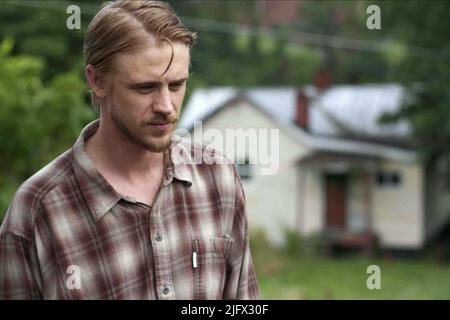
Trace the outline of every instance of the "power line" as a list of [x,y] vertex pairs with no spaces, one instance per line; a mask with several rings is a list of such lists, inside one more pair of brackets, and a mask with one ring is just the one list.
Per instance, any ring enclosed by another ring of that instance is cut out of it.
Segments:
[[[318,46],[331,47],[339,49],[343,49],[360,51],[384,53],[390,50],[396,43],[392,41],[383,41],[365,40],[346,37],[325,35],[323,34],[308,33],[300,31],[293,31],[289,32],[281,31],[271,28],[249,26],[240,24],[224,22],[213,20],[184,17],[182,20],[188,25],[208,31],[235,34],[239,34],[259,37],[258,36],[298,43]],[[431,59],[450,58],[449,52],[413,46],[405,45],[405,54],[412,56]]]
[[[200,31],[211,32],[267,38],[308,45],[358,51],[381,53],[387,53],[393,48],[398,47],[397,43],[393,41],[356,39],[354,38],[313,33],[309,33],[297,30],[288,32],[270,28],[253,26],[207,19],[188,17],[179,17],[187,26]],[[450,54],[448,51],[432,49],[416,46],[405,45],[400,48],[404,49],[404,54],[418,58],[431,59],[450,59]],[[74,3],[69,3],[62,1],[19,1],[6,1],[6,4],[18,5],[32,7],[38,9],[46,9],[66,12],[66,8]],[[90,16],[94,16],[98,12],[99,6],[84,3],[79,5],[82,6],[82,13]]]

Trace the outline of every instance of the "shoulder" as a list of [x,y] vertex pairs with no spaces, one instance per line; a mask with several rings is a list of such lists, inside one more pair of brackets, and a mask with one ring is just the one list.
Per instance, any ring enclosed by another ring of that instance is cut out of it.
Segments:
[[212,147],[196,142],[195,142],[183,137],[175,136],[174,140],[175,142],[175,146],[172,151],[176,153],[176,157],[184,164],[191,165],[198,169],[206,169],[214,171],[226,171],[235,172],[235,165],[233,161],[216,149]]
[[216,149],[205,145],[180,136],[175,136],[174,141],[176,146],[175,148],[179,147],[179,150],[183,150],[183,152],[187,152],[187,157],[186,159],[196,163],[194,164],[222,164],[230,166],[234,166],[234,162],[228,158]]
[[234,193],[236,187],[240,187],[240,182],[234,162],[215,148],[198,143],[182,137],[176,136],[176,147],[171,151],[176,153],[175,160],[179,162],[179,165],[184,166],[192,174],[193,183],[195,183],[195,178],[202,179],[203,182],[206,179],[209,184],[213,184],[218,188],[224,191],[231,191]]
[[73,174],[72,165],[72,154],[70,149],[65,152],[34,174],[19,186],[15,194],[13,199],[10,204],[1,227],[0,233],[12,233],[27,238],[32,234],[33,227],[36,216],[39,212],[41,203],[44,197],[52,190],[56,188],[62,183],[67,180],[68,176]]

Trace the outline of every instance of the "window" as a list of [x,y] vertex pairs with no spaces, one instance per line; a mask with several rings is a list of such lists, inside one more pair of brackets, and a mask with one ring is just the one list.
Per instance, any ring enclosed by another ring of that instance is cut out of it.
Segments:
[[244,158],[246,159],[242,161],[242,160],[236,162],[237,170],[239,175],[242,180],[248,180],[252,178],[252,166],[250,163],[248,158]]
[[382,170],[384,171],[379,171],[376,176],[376,181],[378,186],[382,187],[393,186],[398,186],[401,184],[402,180],[400,173],[396,171],[386,171]]

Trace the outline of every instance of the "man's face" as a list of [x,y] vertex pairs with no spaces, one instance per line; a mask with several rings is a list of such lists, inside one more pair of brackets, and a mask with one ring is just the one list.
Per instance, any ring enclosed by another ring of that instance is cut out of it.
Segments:
[[109,86],[108,93],[105,97],[105,105],[101,112],[106,112],[104,119],[111,122],[121,132],[124,137],[134,144],[153,152],[162,152],[170,145],[172,132],[175,130],[186,89],[186,83],[189,73],[189,65],[190,59],[188,46],[178,42],[173,43],[173,60],[168,70],[164,73],[170,61],[172,49],[168,42],[163,42],[158,45],[150,45],[136,52],[116,55],[114,69],[108,78]]

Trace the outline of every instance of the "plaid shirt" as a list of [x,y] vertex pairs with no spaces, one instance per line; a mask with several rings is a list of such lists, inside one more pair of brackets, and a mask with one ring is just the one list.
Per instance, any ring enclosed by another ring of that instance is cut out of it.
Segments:
[[205,149],[182,138],[175,139],[165,154],[165,170],[162,186],[151,207],[118,193],[96,170],[85,152],[84,141],[98,130],[98,120],[85,127],[73,147],[61,155],[22,184],[11,203],[0,230],[0,299],[258,299],[258,288],[250,251],[244,193],[234,165],[229,162],[225,164],[194,164],[173,161],[174,147],[185,157],[192,157],[196,151]]

